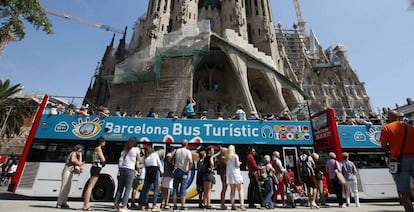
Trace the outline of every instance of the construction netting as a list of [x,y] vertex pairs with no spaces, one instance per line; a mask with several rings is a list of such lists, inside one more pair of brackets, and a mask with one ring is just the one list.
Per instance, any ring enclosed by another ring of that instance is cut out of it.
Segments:
[[134,82],[151,81],[160,78],[163,64],[164,58],[169,57],[176,57],[193,56],[192,65],[195,66],[200,62],[203,56],[209,52],[210,38],[210,25],[209,21],[200,21],[196,27],[193,26],[185,27],[178,31],[168,33],[163,36],[161,40],[159,37],[157,42],[140,50],[129,56],[123,61],[115,66],[115,71],[113,76],[105,76],[106,79],[113,84],[122,84],[130,82]]

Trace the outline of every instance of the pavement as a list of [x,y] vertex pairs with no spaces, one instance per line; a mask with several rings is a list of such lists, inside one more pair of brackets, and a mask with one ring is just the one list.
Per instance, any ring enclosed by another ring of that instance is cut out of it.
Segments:
[[[28,200],[6,200],[0,199],[0,211],[26,211],[35,212],[40,211],[48,211],[77,210],[82,210],[82,201],[69,201],[70,209],[59,209],[55,208],[56,201]],[[387,202],[378,202],[372,203],[362,203],[360,207],[351,206],[346,208],[333,207],[316,209],[312,209],[318,211],[333,211],[344,212],[348,211],[359,212],[397,212],[404,211],[403,207],[397,203]],[[256,212],[265,210],[268,211],[272,211],[289,212],[296,211],[300,212],[309,211],[311,208],[308,207],[299,206],[293,209],[284,208],[268,209],[246,209],[249,211]],[[102,202],[92,202],[90,207],[94,208],[94,211],[115,211],[112,203]],[[203,209],[199,209],[196,204],[188,204],[188,211],[227,211],[225,210],[219,210],[219,204],[213,205],[216,209],[207,210]]]
[[[4,186],[0,188],[0,211],[3,212],[13,211],[34,212],[64,211],[82,210],[82,200],[76,199],[69,199],[68,203],[71,207],[68,209],[59,209],[55,208],[56,204],[56,198],[33,198],[16,195],[7,191]],[[361,207],[356,207],[353,202],[348,208],[340,208],[336,203],[329,203],[330,207],[321,208],[312,210],[317,211],[330,211],[346,212],[350,211],[355,212],[400,212],[404,211],[403,206],[397,202],[388,200],[367,201],[361,200]],[[259,209],[247,209],[247,211],[256,212],[263,211],[293,212],[294,211],[302,212],[311,210],[311,208],[299,205],[295,208],[282,208],[280,203],[278,208],[272,209],[267,209],[263,208]],[[112,202],[91,202],[90,205],[96,211],[115,211]],[[198,204],[192,201],[187,205],[188,209],[187,211],[229,211],[231,210],[220,210],[220,206],[219,202],[212,204],[213,208],[209,210],[197,208]],[[161,210],[165,212],[169,210]],[[226,205],[230,207],[230,204]]]

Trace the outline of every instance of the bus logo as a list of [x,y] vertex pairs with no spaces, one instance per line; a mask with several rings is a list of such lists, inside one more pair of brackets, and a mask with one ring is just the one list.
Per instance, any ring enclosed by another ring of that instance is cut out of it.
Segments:
[[78,118],[78,122],[72,122],[72,124],[74,128],[72,131],[75,136],[86,139],[91,138],[95,136],[101,131],[102,127],[101,127],[105,122],[104,120],[100,120],[98,117],[92,120],[91,121],[89,117],[86,117],[84,121],[82,118]]
[[381,143],[379,139],[380,139],[381,131],[382,128],[378,127],[372,127],[372,129],[371,127],[367,133],[369,137],[369,140],[374,144],[378,146],[381,146]]
[[354,135],[354,140],[357,141],[365,141],[366,139],[365,135],[361,132],[359,131],[357,131]]
[[54,132],[67,132],[69,128],[69,126],[67,122],[61,121],[63,122],[60,122],[56,125],[54,130],[56,131]]

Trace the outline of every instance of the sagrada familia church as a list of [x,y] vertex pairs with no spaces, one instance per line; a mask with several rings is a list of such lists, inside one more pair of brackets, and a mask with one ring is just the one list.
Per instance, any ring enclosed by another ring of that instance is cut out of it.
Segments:
[[106,50],[85,97],[94,106],[104,105],[113,110],[118,106],[129,113],[139,110],[145,113],[151,108],[162,117],[171,111],[180,114],[188,98],[193,98],[197,103],[195,108],[196,112],[207,111],[210,117],[215,117],[219,111],[227,115],[235,113],[237,104],[243,104],[246,113],[257,112],[278,114],[284,111],[297,111],[306,105],[314,112],[330,107],[334,109],[338,118],[361,116],[368,116],[372,111],[370,100],[366,92],[364,83],[360,82],[347,57],[347,51],[344,45],[339,44],[323,49],[313,32],[307,33],[301,20],[290,29],[284,29],[281,23],[275,22],[271,9],[270,0],[149,0],[147,13],[137,20],[130,42],[126,41],[126,31],[116,47],[113,38]]

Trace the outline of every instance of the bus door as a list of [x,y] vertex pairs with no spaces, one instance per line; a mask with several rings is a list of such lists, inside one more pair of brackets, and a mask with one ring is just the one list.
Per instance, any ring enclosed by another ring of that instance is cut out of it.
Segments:
[[158,153],[159,156],[161,161],[163,161],[166,153],[166,145],[161,143],[154,143],[153,146],[154,147],[154,151]]
[[[292,170],[295,174],[294,176],[297,176],[297,162],[298,154],[297,147],[283,147],[283,157],[284,165],[287,171],[288,171]],[[295,177],[295,184],[297,184],[297,180],[299,180]]]
[[312,147],[300,147],[300,150],[302,150],[309,153],[309,157],[313,152],[314,154],[314,148]]

